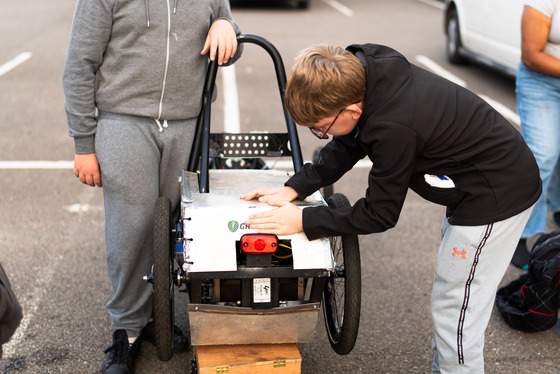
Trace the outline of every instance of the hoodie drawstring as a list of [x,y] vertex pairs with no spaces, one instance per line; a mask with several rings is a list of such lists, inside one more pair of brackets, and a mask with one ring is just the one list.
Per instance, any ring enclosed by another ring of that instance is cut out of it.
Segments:
[[[160,119],[162,111],[163,100],[166,84],[167,75],[169,60],[169,50],[170,48],[169,41],[171,25],[170,2],[171,1],[167,0],[168,15],[167,30],[167,47],[166,60],[165,71],[163,81],[163,85],[161,97],[159,105],[159,111],[158,118],[155,118],[155,121],[158,126],[160,134],[168,127],[167,120],[164,120],[162,125]],[[147,23],[147,27],[151,26],[150,25],[149,4],[148,0],[145,0],[146,12]],[[174,0],[174,6],[173,13],[177,12],[176,11],[178,0]]]
[[155,119],[156,124],[158,125],[159,131],[161,134],[164,130],[164,128],[168,128],[168,125],[167,120],[164,120],[162,125],[159,119]]
[[[148,0],[145,0],[146,12],[147,27],[150,27],[150,18],[149,5]],[[176,13],[178,0],[175,0],[174,5],[173,13],[175,14]]]

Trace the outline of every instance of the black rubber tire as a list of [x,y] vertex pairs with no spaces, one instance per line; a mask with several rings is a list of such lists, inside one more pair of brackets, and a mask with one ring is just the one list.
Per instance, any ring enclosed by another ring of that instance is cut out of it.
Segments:
[[173,355],[174,311],[173,259],[172,250],[172,236],[171,225],[172,219],[171,202],[167,197],[163,196],[156,201],[154,228],[154,258],[153,277],[154,299],[154,312],[153,310],[156,338],[156,349],[158,358],[163,361],[167,361],[171,359]]
[[311,0],[298,0],[297,4],[299,9],[308,9],[309,7],[309,1]]
[[198,366],[196,358],[193,358],[191,361],[191,374],[198,374]]
[[[322,301],[324,317],[327,333],[332,348],[338,355],[345,355],[351,352],[355,344],[359,330],[361,301],[361,266],[359,244],[357,235],[344,235],[331,238],[331,251],[337,267],[325,284]],[[335,193],[327,201],[329,206],[336,209],[351,206],[348,200],[343,194]]]
[[461,53],[462,44],[460,32],[458,15],[456,9],[451,9],[450,12],[446,27],[447,28],[446,51],[446,55],[449,62],[455,64],[464,64],[466,61],[466,59]]

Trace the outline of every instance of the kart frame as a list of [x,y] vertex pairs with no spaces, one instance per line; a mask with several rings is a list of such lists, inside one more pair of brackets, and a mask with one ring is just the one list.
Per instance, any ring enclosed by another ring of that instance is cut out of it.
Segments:
[[[272,255],[244,254],[240,247],[238,228],[251,210],[268,209],[265,204],[239,200],[239,191],[246,193],[251,185],[265,188],[281,186],[289,177],[290,173],[266,169],[263,157],[292,157],[294,172],[301,170],[303,163],[296,127],[284,105],[286,78],[283,62],[276,48],[264,38],[250,34],[240,34],[237,42],[256,44],[267,51],[274,64],[287,129],[287,133],[252,133],[234,134],[210,133],[211,105],[218,64],[210,61],[203,93],[203,108],[199,117],[189,164],[181,177],[181,200],[179,217],[175,219],[169,197],[161,196],[156,203],[154,223],[154,262],[152,273],[144,277],[153,284],[157,355],[162,360],[170,360],[173,354],[174,308],[174,287],[185,285],[189,296],[188,312],[192,345],[251,344],[274,344],[313,341],[318,312],[322,309],[329,340],[334,352],[347,355],[353,348],[358,334],[361,300],[361,276],[359,247],[357,235],[345,235],[308,241],[304,234],[278,238],[278,252]],[[334,193],[325,201],[318,191],[305,200],[293,202],[303,208],[328,204],[333,209],[350,206],[348,199],[340,193]],[[220,219],[224,211],[240,215],[235,219],[226,218],[231,233],[205,232],[205,226]],[[218,162],[231,157],[259,167],[239,170],[212,169]],[[262,141],[240,141],[254,136],[267,137]],[[204,241],[205,236],[213,237],[212,245]],[[256,233],[249,227],[245,227],[245,233]],[[263,283],[266,296],[262,298]]]

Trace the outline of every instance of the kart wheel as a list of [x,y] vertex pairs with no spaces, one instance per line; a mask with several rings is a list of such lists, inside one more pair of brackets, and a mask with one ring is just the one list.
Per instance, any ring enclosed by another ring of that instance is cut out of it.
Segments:
[[[335,269],[325,285],[323,293],[323,310],[325,323],[328,336],[332,348],[337,354],[344,355],[350,353],[355,345],[359,327],[361,302],[361,266],[358,240],[357,235],[343,235],[331,238],[331,250],[335,265]],[[350,206],[348,199],[340,193],[335,193],[327,201],[329,206],[333,208],[341,208]]]
[[462,49],[462,44],[459,26],[459,21],[457,11],[453,9],[450,14],[449,19],[447,23],[447,33],[446,54],[448,61],[454,64],[462,64],[466,62],[465,58],[460,52],[461,47]]
[[170,200],[167,197],[163,196],[158,199],[156,203],[154,227],[154,258],[153,277],[154,299],[154,320],[156,336],[156,347],[158,358],[163,361],[171,360],[173,353],[174,309],[173,268],[172,239],[171,225],[172,217]]
[[193,358],[191,361],[191,374],[198,374],[198,366],[196,358]]

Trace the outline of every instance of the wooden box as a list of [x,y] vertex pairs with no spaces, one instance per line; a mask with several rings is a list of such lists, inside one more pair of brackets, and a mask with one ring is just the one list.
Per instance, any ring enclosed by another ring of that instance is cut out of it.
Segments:
[[209,346],[196,346],[194,349],[198,372],[199,374],[222,373],[247,374],[301,374],[301,356],[296,344],[263,344],[261,345],[231,345]]

